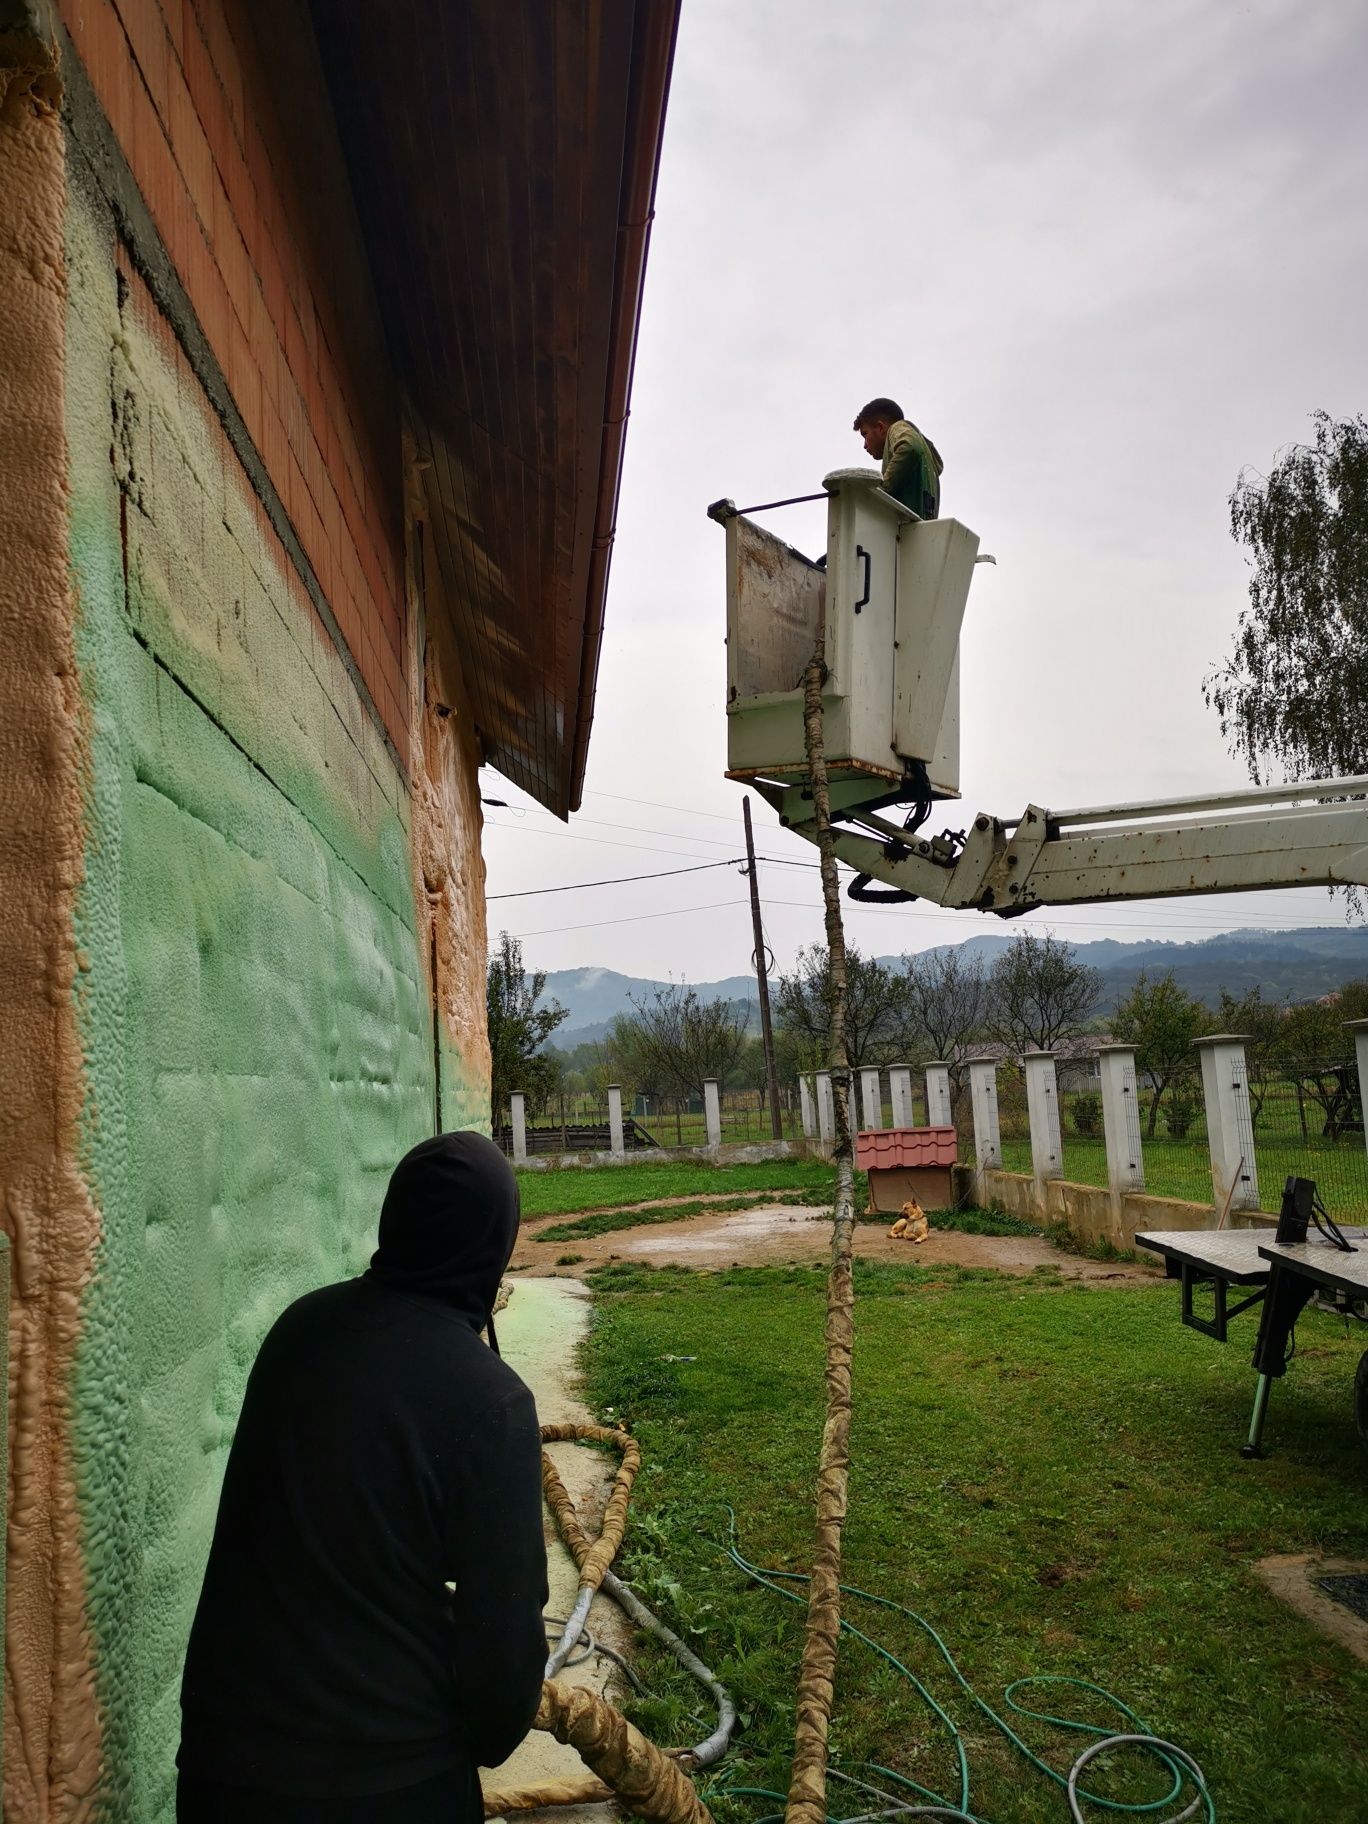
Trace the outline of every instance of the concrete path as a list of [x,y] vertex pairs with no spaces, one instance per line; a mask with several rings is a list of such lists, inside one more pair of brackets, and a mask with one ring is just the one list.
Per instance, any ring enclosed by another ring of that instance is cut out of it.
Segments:
[[[574,1391],[576,1348],[589,1323],[590,1300],[583,1286],[570,1279],[518,1278],[511,1299],[497,1319],[501,1354],[532,1389],[541,1423],[586,1423],[593,1417]],[[502,1767],[482,1774],[486,1789],[502,1789],[589,1774],[578,1754],[542,1732],[533,1732]],[[592,1537],[596,1532],[615,1468],[613,1459],[599,1450],[575,1444],[551,1445],[551,1456]],[[578,1585],[576,1566],[546,1516],[550,1597],[545,1614],[562,1620],[571,1612]],[[599,1596],[590,1612],[589,1629],[617,1651],[627,1651],[630,1633],[615,1604]],[[616,1668],[597,1654],[582,1665],[566,1669],[558,1676],[567,1682],[584,1683],[615,1697]],[[614,1815],[606,1804],[517,1815],[521,1818],[546,1816],[604,1824]]]

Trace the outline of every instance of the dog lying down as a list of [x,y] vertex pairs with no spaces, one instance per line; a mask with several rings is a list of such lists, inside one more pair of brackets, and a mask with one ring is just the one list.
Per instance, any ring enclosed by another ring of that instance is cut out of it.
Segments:
[[900,1214],[888,1232],[890,1238],[908,1240],[915,1244],[924,1243],[929,1233],[929,1221],[926,1214],[914,1197],[902,1204]]

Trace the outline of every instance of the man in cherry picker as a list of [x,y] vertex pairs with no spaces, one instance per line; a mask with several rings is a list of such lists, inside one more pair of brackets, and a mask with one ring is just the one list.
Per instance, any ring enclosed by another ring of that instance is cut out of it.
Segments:
[[853,429],[861,435],[866,453],[881,463],[884,490],[925,520],[938,518],[943,461],[934,445],[918,428],[904,417],[900,406],[890,398],[880,396],[867,403],[855,417]]

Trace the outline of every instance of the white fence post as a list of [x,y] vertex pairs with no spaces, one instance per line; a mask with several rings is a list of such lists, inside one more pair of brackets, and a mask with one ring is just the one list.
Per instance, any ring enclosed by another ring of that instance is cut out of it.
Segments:
[[1063,1178],[1062,1140],[1055,1059],[1049,1051],[1031,1051],[1023,1054],[1031,1145],[1033,1174],[1038,1187],[1048,1180]]
[[889,1070],[892,1123],[893,1129],[910,1128],[913,1124],[913,1114],[911,1072],[907,1065],[891,1065]]
[[1144,1192],[1145,1185],[1135,1049],[1130,1046],[1116,1044],[1098,1047],[1103,1123],[1110,1190],[1118,1196],[1131,1192]]
[[800,1102],[802,1132],[806,1139],[814,1139],[817,1131],[813,1092],[810,1078],[805,1073],[798,1078]]
[[720,1148],[721,1138],[720,1090],[718,1079],[705,1079],[703,1083],[707,1145],[711,1148]]
[[528,1156],[526,1139],[525,1094],[520,1091],[512,1091],[510,1096],[513,1159],[514,1165],[526,1165]]
[[609,1110],[610,1140],[610,1150],[613,1157],[620,1158],[625,1156],[622,1098],[621,1088],[617,1085],[609,1085],[607,1090]]
[[949,1067],[946,1061],[934,1061],[926,1064],[925,1068],[928,1120],[930,1126],[953,1126],[953,1119]]
[[879,1068],[863,1067],[860,1072],[861,1099],[863,1112],[863,1127],[867,1130],[882,1129],[881,1074]]
[[815,1073],[819,1137],[822,1144],[830,1148],[834,1143],[834,1109],[832,1093],[831,1076],[830,1071],[819,1071]]
[[1202,1062],[1202,1078],[1212,1170],[1214,1206],[1219,1210],[1225,1207],[1228,1197],[1230,1210],[1259,1209],[1259,1194],[1243,1035],[1222,1034],[1196,1040]]
[[970,1060],[969,1067],[976,1159],[976,1194],[981,1205],[986,1201],[985,1173],[989,1170],[1000,1170],[1002,1162],[996,1079],[996,1061],[992,1059]]
[[1346,1022],[1346,1027],[1354,1034],[1360,1103],[1364,1111],[1365,1119],[1364,1129],[1365,1145],[1368,1145],[1368,1018]]

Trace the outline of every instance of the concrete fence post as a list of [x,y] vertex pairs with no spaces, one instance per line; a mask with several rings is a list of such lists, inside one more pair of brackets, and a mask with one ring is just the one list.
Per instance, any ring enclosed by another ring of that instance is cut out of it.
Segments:
[[1129,1045],[1100,1046],[1098,1054],[1101,1086],[1102,1113],[1109,1187],[1116,1198],[1131,1192],[1144,1192],[1145,1185],[1135,1049]]
[[610,1139],[610,1151],[613,1157],[620,1158],[625,1156],[622,1092],[619,1085],[609,1085],[607,1089],[609,1113]]
[[816,1076],[816,1092],[819,1139],[824,1146],[831,1147],[834,1143],[834,1107],[832,1094],[831,1075],[830,1071],[817,1071]]
[[894,1129],[909,1128],[914,1125],[913,1114],[911,1072],[908,1066],[902,1064],[889,1066],[892,1125]]
[[882,1129],[882,1117],[881,1074],[879,1068],[863,1067],[860,1071],[861,1100],[863,1112],[863,1127],[867,1130]]
[[817,1129],[813,1090],[811,1079],[805,1073],[798,1078],[799,1088],[802,1132],[806,1140],[816,1137]]
[[705,1079],[703,1083],[707,1142],[708,1147],[715,1149],[721,1146],[720,1088],[718,1079]]
[[928,1121],[929,1126],[953,1126],[953,1120],[949,1065],[946,1061],[933,1061],[926,1064],[925,1069]]
[[1360,1103],[1365,1115],[1364,1131],[1365,1145],[1368,1145],[1368,1018],[1346,1022],[1346,1026],[1354,1035]]
[[1221,1210],[1228,1201],[1231,1211],[1260,1208],[1252,1121],[1243,1035],[1220,1034],[1195,1041],[1201,1056],[1203,1088],[1212,1171],[1214,1207]]
[[970,1060],[969,1069],[976,1159],[976,1195],[980,1204],[987,1202],[986,1171],[1001,1169],[1002,1160],[996,1078],[996,1061],[992,1059]]
[[1037,1187],[1037,1194],[1043,1202],[1043,1186],[1046,1180],[1063,1178],[1062,1139],[1055,1058],[1049,1051],[1031,1051],[1023,1054],[1031,1145],[1033,1174]]
[[526,1165],[528,1156],[527,1152],[525,1106],[525,1093],[520,1091],[514,1091],[510,1094],[513,1164],[518,1165]]

